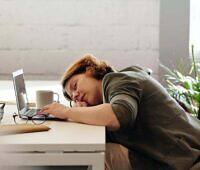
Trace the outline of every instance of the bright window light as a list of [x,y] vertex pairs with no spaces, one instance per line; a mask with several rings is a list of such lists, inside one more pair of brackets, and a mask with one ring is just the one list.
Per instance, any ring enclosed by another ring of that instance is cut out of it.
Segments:
[[200,30],[199,32],[200,28],[200,0],[191,0],[190,3],[190,48],[192,44],[194,45],[195,55],[200,61]]

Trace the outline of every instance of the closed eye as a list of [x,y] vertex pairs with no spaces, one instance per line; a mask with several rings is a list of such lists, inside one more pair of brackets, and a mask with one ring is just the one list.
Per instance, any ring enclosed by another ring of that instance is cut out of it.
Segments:
[[74,92],[77,88],[77,82],[75,82],[73,86],[73,87]]

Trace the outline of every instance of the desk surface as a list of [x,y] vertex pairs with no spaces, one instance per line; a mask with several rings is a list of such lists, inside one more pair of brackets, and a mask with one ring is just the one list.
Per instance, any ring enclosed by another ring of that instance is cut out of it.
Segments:
[[[99,126],[94,126],[77,123],[70,122],[66,121],[54,121],[50,120],[43,123],[51,128],[49,131],[21,134],[10,135],[0,136],[0,150],[4,149],[10,151],[30,151],[45,152],[47,151],[52,152],[56,151],[57,152],[83,152],[105,151],[105,127]],[[15,105],[6,105],[5,110],[4,117],[0,124],[14,124],[12,117],[12,113],[17,110]]]

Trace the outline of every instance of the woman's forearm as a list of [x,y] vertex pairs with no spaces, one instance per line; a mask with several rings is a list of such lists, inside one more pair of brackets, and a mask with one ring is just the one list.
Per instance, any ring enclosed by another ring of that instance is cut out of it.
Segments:
[[68,118],[74,120],[72,121],[79,122],[94,125],[101,125],[105,126],[111,130],[116,130],[118,129],[120,125],[119,122],[112,109],[111,104],[102,104],[100,105],[88,107],[74,107],[69,109],[66,113]]

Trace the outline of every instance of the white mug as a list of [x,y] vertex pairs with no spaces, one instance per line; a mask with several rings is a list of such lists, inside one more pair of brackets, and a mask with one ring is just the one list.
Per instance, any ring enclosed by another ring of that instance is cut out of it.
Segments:
[[[36,93],[36,108],[39,109],[43,108],[44,106],[50,104],[54,102],[59,102],[59,94],[54,92],[50,90],[37,90]],[[55,94],[57,97],[57,98],[55,101],[54,98]]]

